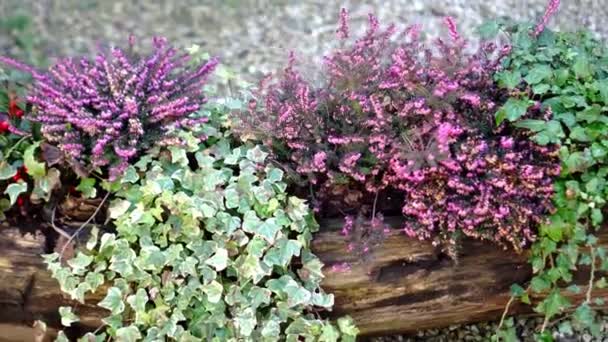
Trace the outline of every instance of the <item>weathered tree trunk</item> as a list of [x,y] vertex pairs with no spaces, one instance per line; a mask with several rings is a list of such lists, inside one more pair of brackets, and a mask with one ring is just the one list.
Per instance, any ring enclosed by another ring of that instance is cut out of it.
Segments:
[[[428,328],[437,328],[453,324],[498,319],[502,313],[509,298],[509,289],[512,283],[524,284],[531,278],[531,271],[526,260],[526,256],[503,250],[490,243],[470,240],[463,241],[457,263],[429,243],[408,239],[404,234],[392,231],[383,243],[371,249],[369,257],[362,261],[347,252],[345,239],[335,230],[331,230],[332,223],[314,238],[313,249],[326,265],[326,278],[323,283],[324,290],[335,294],[336,302],[333,316],[348,314],[354,318],[363,335],[380,335],[394,333],[405,333]],[[16,229],[5,228],[0,231],[0,323],[10,323],[30,325],[36,320],[43,320],[50,326],[59,327],[58,307],[64,305],[75,305],[77,311],[83,318],[80,324],[90,330],[98,327],[105,312],[93,304],[103,295],[98,292],[85,306],[66,299],[61,293],[55,280],[51,278],[39,256],[46,249],[43,235],[20,235]],[[576,278],[582,289],[582,294],[565,293],[572,302],[582,301],[586,289],[585,270],[581,270]],[[509,313],[531,313],[530,306],[513,304]],[[593,296],[608,299],[608,289],[594,290]],[[346,263],[351,267],[346,271],[333,271],[331,266]],[[608,246],[608,232],[599,235],[601,243]]]

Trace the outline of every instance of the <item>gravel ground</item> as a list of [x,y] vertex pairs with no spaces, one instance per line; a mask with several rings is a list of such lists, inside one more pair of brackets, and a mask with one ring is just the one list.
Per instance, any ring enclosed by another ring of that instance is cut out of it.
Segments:
[[[179,1],[137,0],[114,1],[110,0],[0,0],[0,21],[17,13],[24,13],[32,19],[30,28],[35,38],[36,52],[41,56],[63,56],[89,54],[100,43],[125,45],[129,33],[146,40],[155,35],[162,35],[178,46],[198,44],[212,55],[220,56],[226,65],[252,79],[263,73],[276,70],[284,65],[288,50],[298,51],[298,59],[309,65],[331,48],[340,6],[348,8],[351,14],[352,31],[363,30],[367,13],[374,12],[383,23],[421,24],[430,37],[446,33],[440,20],[448,14],[457,20],[462,36],[469,36],[477,26],[487,19],[507,15],[514,18],[532,20],[539,17],[544,10],[547,0],[372,0],[368,1],[292,0],[183,0]],[[595,32],[602,37],[608,37],[608,26],[602,24],[608,13],[607,0],[563,0],[559,16],[550,25],[562,29],[584,27]],[[398,336],[378,338],[371,341],[487,341],[496,327],[496,322],[478,324],[423,331],[415,336]],[[534,319],[518,318],[516,322],[521,341],[529,341],[534,329],[541,324]],[[20,56],[10,31],[4,30],[0,35],[0,54]],[[558,337],[559,341],[603,341],[578,332],[576,336]],[[608,337],[608,322],[603,328]]]

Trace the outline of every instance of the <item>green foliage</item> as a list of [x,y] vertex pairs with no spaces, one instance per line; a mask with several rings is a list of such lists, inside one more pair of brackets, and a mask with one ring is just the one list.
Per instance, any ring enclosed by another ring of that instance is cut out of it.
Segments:
[[[597,336],[599,332],[597,318],[592,305],[593,289],[606,283],[597,273],[608,270],[606,251],[597,244],[595,233],[604,220],[604,212],[608,191],[606,179],[608,172],[608,81],[608,55],[604,45],[585,32],[571,33],[557,33],[546,30],[536,39],[531,37],[529,25],[511,25],[502,23],[499,29],[508,34],[513,44],[512,54],[505,61],[504,70],[496,75],[496,79],[504,88],[513,89],[511,97],[497,113],[497,122],[508,120],[535,133],[533,139],[541,145],[559,144],[562,167],[560,179],[556,182],[554,200],[556,211],[551,217],[550,223],[541,227],[538,240],[532,247],[530,260],[535,274],[527,289],[517,286],[512,287],[513,296],[529,304],[531,293],[544,294],[544,298],[534,309],[546,317],[537,340],[544,341],[553,340],[546,328],[551,328],[555,317],[567,309],[575,311],[570,318],[559,325],[559,331],[570,331],[573,325],[580,329],[586,329]],[[584,289],[585,295],[583,303],[575,308],[564,296],[564,291],[581,292],[580,288],[575,285],[562,289],[573,281],[573,272],[582,268],[590,270],[590,281]],[[538,106],[552,114],[546,121],[521,119],[521,113],[529,106]]]
[[19,215],[26,215],[31,206],[48,201],[52,192],[60,183],[60,171],[56,168],[47,168],[46,164],[40,159],[40,142],[37,138],[36,129],[30,122],[22,118],[22,104],[17,100],[23,93],[23,89],[12,76],[5,76],[5,86],[0,88],[0,222],[7,219],[6,213],[10,210],[19,210]]
[[[354,341],[358,331],[349,318],[339,319],[336,326],[312,314],[312,310],[329,310],[333,304],[333,297],[320,289],[322,263],[310,251],[309,246],[312,234],[318,227],[305,201],[287,195],[282,171],[264,164],[266,153],[258,147],[234,146],[230,139],[215,131],[204,144],[190,138],[188,146],[166,150],[156,148],[134,165],[113,186],[118,189],[108,210],[116,231],[92,236],[91,241],[63,266],[55,252],[45,257],[50,269],[64,291],[74,299],[83,302],[85,294],[106,288],[106,296],[97,304],[109,311],[103,334],[120,341],[151,340],[208,341],[339,341]],[[66,325],[78,319],[68,308],[62,308],[62,319]],[[83,180],[80,186],[83,191],[91,187],[90,181]],[[90,335],[90,341],[101,337]]]

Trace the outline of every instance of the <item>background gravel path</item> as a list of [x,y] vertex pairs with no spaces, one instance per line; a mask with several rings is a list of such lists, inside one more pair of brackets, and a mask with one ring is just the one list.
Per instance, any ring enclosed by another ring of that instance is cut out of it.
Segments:
[[[27,31],[32,35],[35,54],[42,57],[90,54],[98,43],[124,45],[130,33],[144,41],[155,35],[165,36],[175,45],[183,47],[198,44],[212,55],[220,56],[225,64],[252,80],[263,73],[275,70],[284,66],[288,50],[298,51],[298,58],[309,65],[332,47],[339,9],[344,6],[350,10],[352,31],[363,31],[368,12],[374,12],[384,25],[393,22],[404,25],[422,23],[425,32],[431,37],[446,33],[440,21],[447,15],[455,17],[462,36],[470,36],[474,29],[486,19],[504,16],[527,20],[538,18],[544,10],[547,0],[372,0],[368,1],[296,0],[177,0],[169,1],[149,0],[0,0],[0,22],[5,22],[16,14],[24,14],[32,21]],[[608,25],[603,24],[608,12],[608,0],[563,0],[560,13],[550,26],[562,29],[584,27],[608,38]],[[487,341],[496,327],[494,322],[420,332],[415,336],[399,336],[380,338],[373,341]],[[15,29],[0,28],[0,55],[22,56],[22,51],[15,46]],[[518,318],[516,323],[522,341],[529,341],[537,324],[535,319]],[[569,337],[558,337],[560,341],[594,341],[591,337],[581,332]],[[608,323],[603,328],[608,337]],[[140,44],[144,49],[150,44]]]

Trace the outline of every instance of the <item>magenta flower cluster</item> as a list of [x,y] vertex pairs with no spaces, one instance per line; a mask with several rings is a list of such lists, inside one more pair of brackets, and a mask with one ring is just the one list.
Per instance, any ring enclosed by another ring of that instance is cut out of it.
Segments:
[[[466,235],[511,245],[518,249],[533,239],[537,226],[552,209],[552,182],[560,170],[555,148],[535,146],[523,133],[504,124],[494,127],[495,112],[509,95],[495,85],[492,76],[500,67],[501,60],[510,52],[510,47],[485,43],[475,54],[465,55],[466,41],[460,36],[452,18],[445,18],[450,40],[438,39],[435,45],[428,47],[421,43],[419,26],[411,26],[399,32],[395,26],[382,29],[374,16],[369,15],[369,29],[364,36],[325,57],[324,67],[325,83],[317,87],[296,70],[294,54],[280,79],[263,83],[257,102],[251,101],[250,110],[242,116],[242,129],[256,134],[270,146],[279,162],[307,179],[312,186],[317,208],[323,214],[326,208],[337,208],[339,212],[350,213],[367,208],[372,218],[379,197],[382,201],[397,200],[405,220],[404,231],[412,236],[424,239],[440,236]],[[347,11],[342,10],[337,34],[340,39],[349,39]],[[546,115],[535,108],[528,115],[532,117]]]
[[[35,81],[27,99],[35,109],[28,119],[41,123],[43,135],[49,142],[58,146],[72,164],[88,171],[100,167],[107,168],[108,178],[113,179],[125,170],[129,163],[154,141],[171,138],[171,133],[180,128],[186,128],[205,119],[194,119],[191,115],[198,110],[205,101],[203,86],[208,76],[219,62],[214,58],[202,64],[192,65],[188,54],[182,54],[168,45],[164,38],[153,38],[153,54],[143,57],[136,56],[117,48],[112,48],[109,53],[100,53],[92,60],[86,58],[61,60],[46,72],[39,72],[16,61],[3,57],[0,61],[32,74]],[[128,39],[132,49],[134,40]]]

